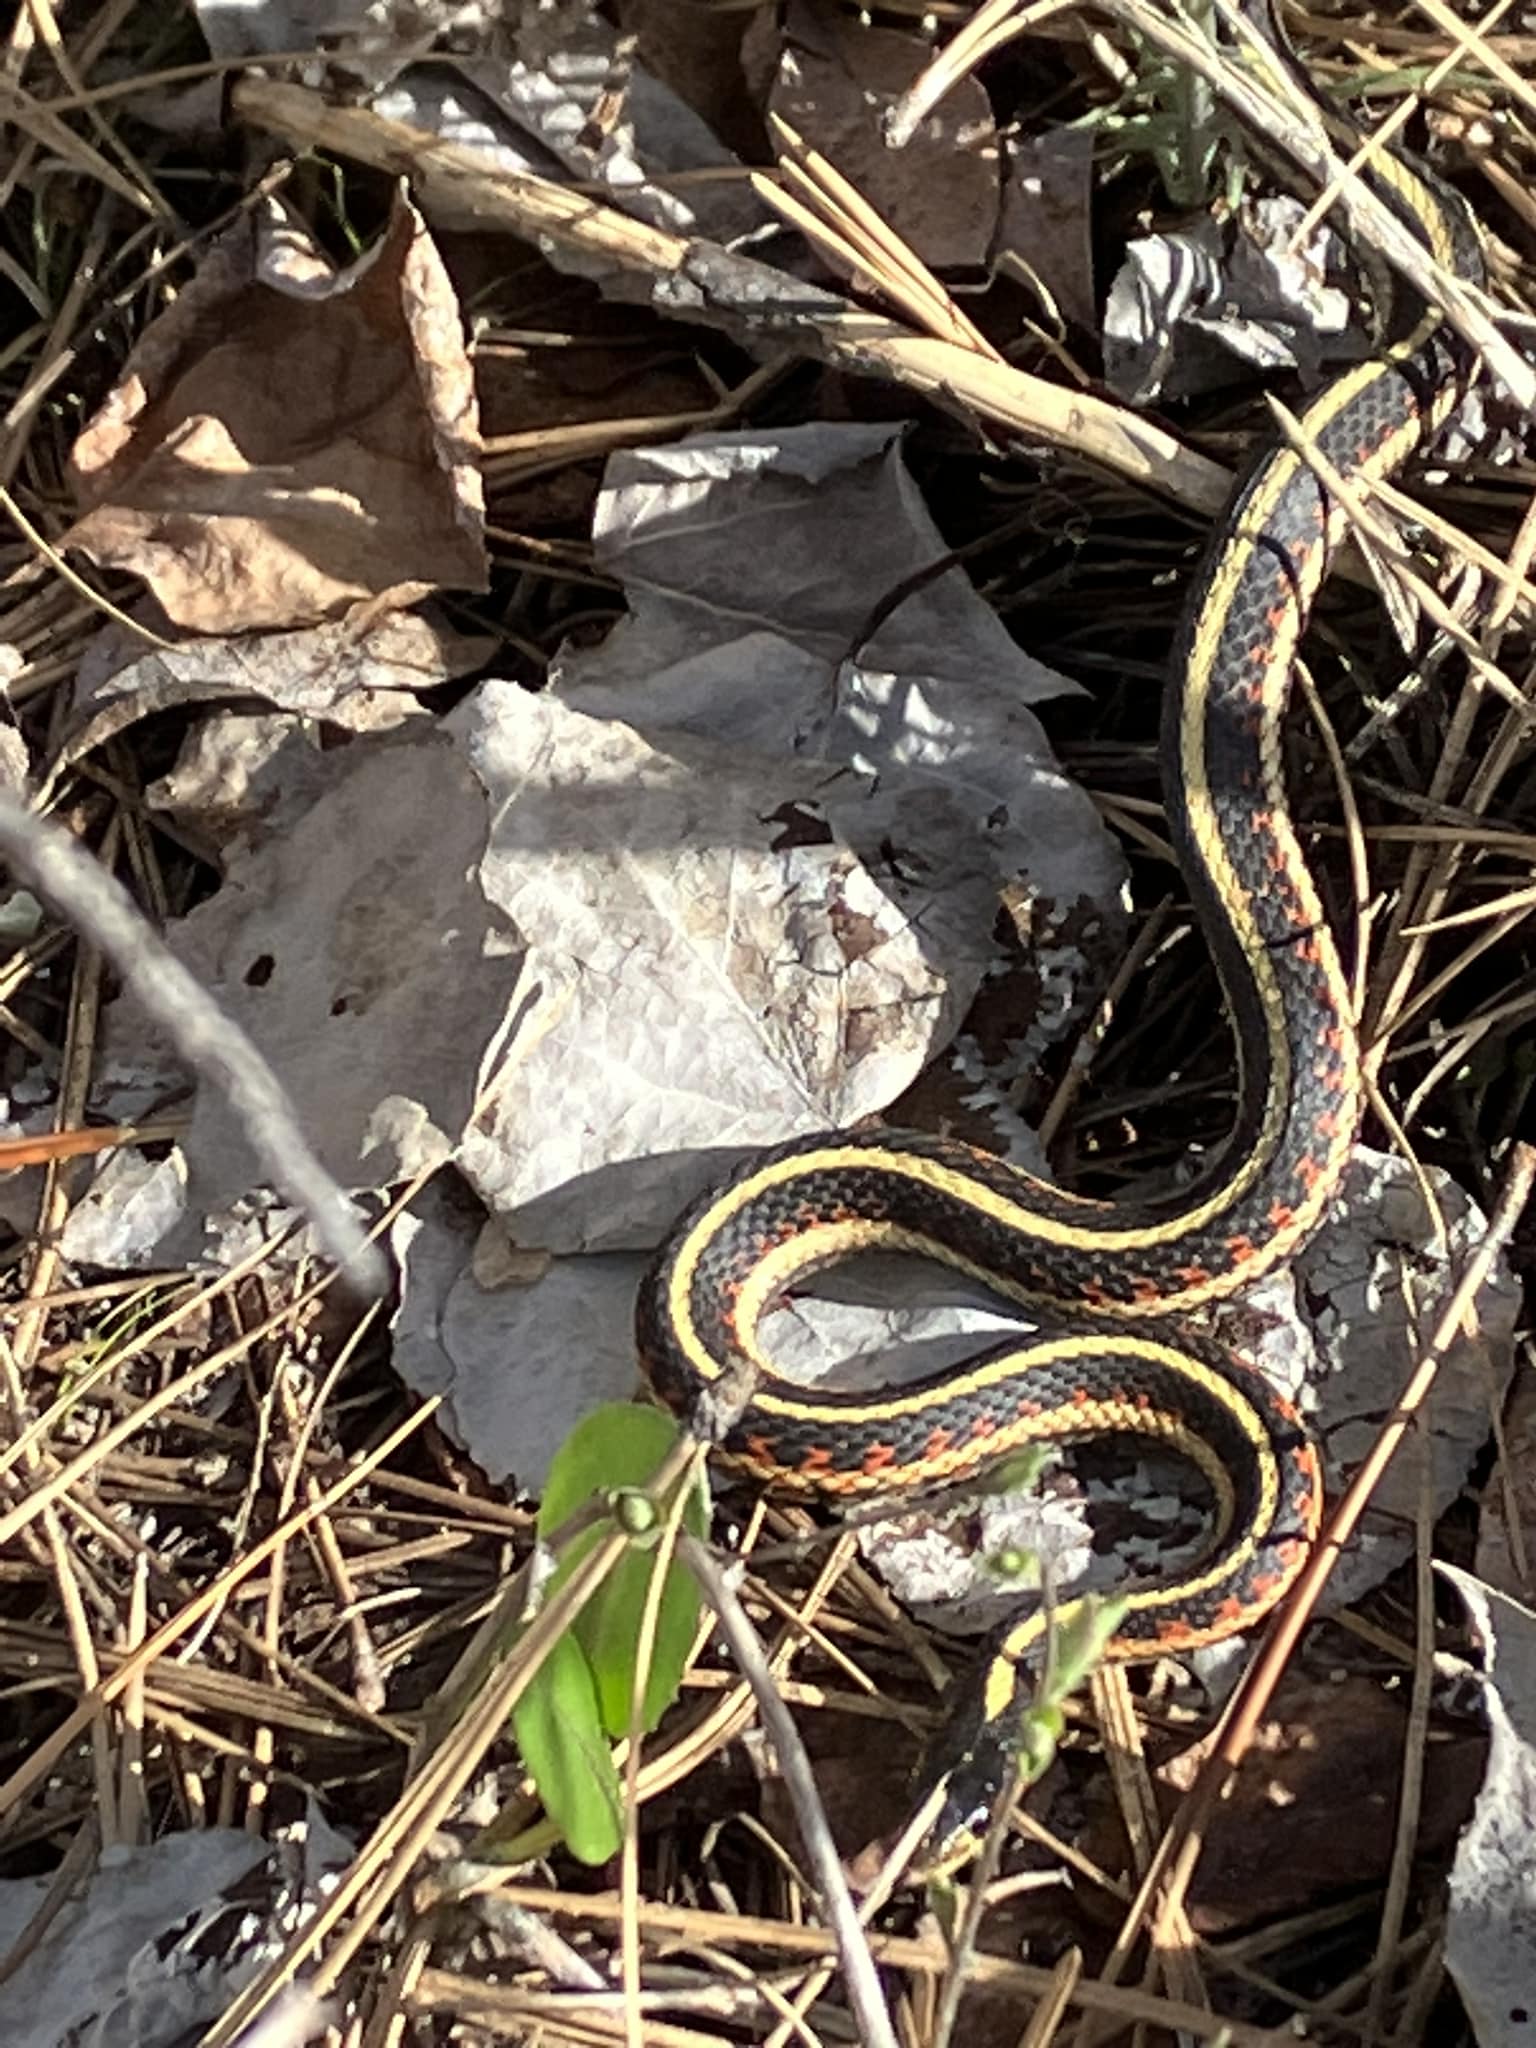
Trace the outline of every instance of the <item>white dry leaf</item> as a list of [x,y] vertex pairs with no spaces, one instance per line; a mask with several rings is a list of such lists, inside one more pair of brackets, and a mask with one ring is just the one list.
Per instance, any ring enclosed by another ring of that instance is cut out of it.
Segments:
[[[1121,866],[1089,800],[1063,778],[1024,699],[1071,687],[1016,648],[961,572],[947,567],[886,617],[852,661],[880,597],[946,560],[887,426],[701,437],[611,461],[596,523],[599,560],[623,581],[633,609],[598,650],[564,662],[555,693],[536,698],[489,684],[454,714],[493,807],[486,886],[526,943],[542,1006],[459,1156],[478,1192],[527,1241],[562,1251],[649,1246],[686,1200],[745,1151],[885,1108],[952,1034],[990,958],[999,887],[1024,875],[1042,929],[1080,964],[1083,927],[1116,927]],[[1065,1028],[1072,1000],[1054,983],[1042,1034]]]
[[315,785],[325,778],[318,727],[286,712],[247,712],[228,707],[192,722],[182,740],[173,769],[146,788],[146,807],[172,820],[193,846],[212,857],[235,842],[280,834],[314,794]]
[[[256,8],[226,0],[195,0],[195,9],[215,56],[236,57],[323,48],[329,68],[372,86],[371,111],[485,156],[486,168],[600,186],[610,204],[653,226],[734,246],[777,229],[739,163],[690,105],[635,58],[633,37],[620,35],[588,0],[527,0],[501,7],[430,0],[267,0]],[[435,214],[440,225],[480,233],[484,224],[470,207],[455,219],[450,201]]]
[[58,1239],[61,1254],[74,1265],[106,1270],[131,1269],[148,1264],[152,1248],[166,1239],[182,1217],[185,1199],[186,1164],[179,1152],[154,1162],[136,1147],[124,1147],[110,1153],[97,1168],[86,1190],[73,1202]]
[[[1024,700],[1068,686],[1016,648],[944,553],[900,461],[897,429],[729,436],[619,462],[604,502],[602,545],[631,590],[636,613],[593,658],[567,662],[558,696],[489,682],[439,726],[308,758],[281,832],[231,850],[225,889],[172,929],[176,947],[262,1045],[292,1093],[318,1155],[345,1185],[414,1172],[452,1145],[481,1196],[526,1242],[564,1251],[651,1246],[691,1194],[747,1150],[886,1108],[952,1034],[991,958],[999,888],[1022,877],[1048,966],[1033,1052],[1068,1026],[1088,937],[1118,930],[1121,863],[1089,800],[1063,778]],[[219,1111],[200,1102],[188,1146],[194,1214],[243,1190],[250,1166]],[[124,1019],[113,1019],[119,1065],[136,1051]],[[881,595],[910,585],[903,601],[871,628]],[[470,1121],[481,1083],[495,1079],[489,1106]]]
[[[447,731],[414,723],[402,732],[314,758],[307,798],[286,813],[283,830],[231,849],[224,888],[167,930],[179,956],[260,1044],[294,1101],[311,1144],[334,1178],[351,1187],[377,1186],[442,1161],[472,1112],[487,1044],[495,1044],[515,1013],[522,951],[476,882],[488,828],[484,793]],[[251,1188],[257,1176],[244,1140],[217,1094],[200,1089],[186,1140],[189,1213],[198,1221]],[[164,1054],[131,1005],[119,1001],[108,1017],[109,1070],[131,1081]]]
[[[571,175],[603,187],[608,203],[648,225],[734,247],[751,246],[774,227],[735,159],[677,97],[637,65],[614,74],[611,43],[584,58],[574,49],[558,73],[537,70],[515,58],[468,57],[410,68],[373,99],[373,112],[483,156],[487,173],[529,174],[559,182]],[[471,204],[456,208],[451,188],[434,197],[433,220],[442,229],[476,230],[483,226]],[[618,111],[612,127],[589,120],[610,74],[616,78],[613,104]],[[726,172],[715,179],[673,180],[672,158],[686,159],[675,168]],[[546,252],[559,269],[580,269],[576,252],[549,247]]]
[[[7,881],[0,881],[0,945],[8,950],[26,944],[36,935],[43,921],[43,908],[31,892]],[[30,780],[30,758],[25,740],[15,726],[0,724],[0,789],[20,797],[27,796]],[[3,668],[0,668],[0,689],[4,683]]]
[[[1447,1241],[1441,1245],[1411,1170],[1403,1161],[1360,1147],[1326,1229],[1297,1257],[1283,1282],[1303,1309],[1316,1346],[1309,1393],[1333,1492],[1365,1457],[1400,1398],[1413,1361],[1429,1339],[1449,1289],[1486,1233],[1486,1221],[1463,1189],[1442,1170],[1428,1172],[1446,1221]],[[1522,1293],[1502,1257],[1478,1294],[1472,1330],[1461,1330],[1440,1363],[1425,1411],[1432,1462],[1432,1514],[1441,1515],[1459,1495],[1488,1443],[1514,1367],[1514,1334]],[[1411,1557],[1420,1486],[1415,1458],[1402,1453],[1379,1482],[1361,1528],[1331,1575],[1329,1606],[1351,1606]],[[1261,1335],[1248,1351],[1264,1363],[1267,1340]]]
[[1351,325],[1351,296],[1328,282],[1326,255],[1334,243],[1327,230],[1317,228],[1299,248],[1293,238],[1304,211],[1297,200],[1281,196],[1259,200],[1241,214],[1235,237],[1205,214],[1184,229],[1132,240],[1111,287],[1104,319],[1105,376],[1112,391],[1136,406],[1205,392],[1251,376],[1253,371],[1298,370],[1311,382],[1328,363],[1358,358],[1363,344]]
[[[601,188],[614,206],[654,227],[740,249],[777,231],[777,223],[753,189],[744,167],[686,102],[636,58],[633,39],[621,35],[584,0],[526,15],[507,52],[494,47],[450,59],[472,105],[481,104],[491,123],[486,142],[499,160],[535,151],[526,168],[543,172],[539,157],[544,152],[566,176]],[[396,93],[410,96],[401,117],[413,121],[424,108],[419,90],[432,74],[415,70],[397,83]],[[474,140],[460,131],[452,139]]]
[[827,762],[776,760],[678,735],[664,748],[614,718],[587,718],[557,700],[490,683],[453,716],[492,802],[493,825],[484,874],[489,897],[526,942],[542,1003],[458,1155],[477,1191],[526,1241],[561,1251],[649,1246],[687,1198],[745,1152],[818,1128],[846,1125],[889,1104],[955,1028],[988,960],[998,878],[996,836],[981,831],[965,805],[940,787],[880,786]]
[[[220,1896],[267,1858],[265,1842],[236,1830],[208,1829],[170,1834],[148,1847],[104,1852],[83,1897],[66,1906],[30,1955],[0,1987],[0,2041],[15,2048],[168,2048],[219,2013],[228,1996],[227,1984],[178,1969],[164,1945],[184,1921],[225,1910]],[[11,1922],[1,1905],[0,1921]]]
[[[13,724],[0,723],[0,787],[19,795],[25,794],[30,780],[30,759],[26,741]],[[5,682],[4,674],[0,671],[0,687]]]
[[1484,1650],[1483,1698],[1491,1733],[1487,1767],[1472,1818],[1460,1837],[1450,1877],[1445,1936],[1445,1964],[1457,1987],[1480,2048],[1528,2048],[1536,2029],[1536,1613],[1453,1566],[1437,1566],[1464,1599]]

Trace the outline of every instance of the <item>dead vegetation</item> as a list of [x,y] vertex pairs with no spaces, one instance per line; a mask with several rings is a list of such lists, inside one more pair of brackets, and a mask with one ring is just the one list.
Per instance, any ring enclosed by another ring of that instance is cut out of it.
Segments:
[[[133,946],[9,894],[0,961],[9,1143],[0,1324],[0,2038],[298,2042],[1020,2042],[1428,2043],[1519,2039],[1518,1917],[1530,1926],[1530,1839],[1489,1840],[1529,1787],[1536,1695],[1476,1696],[1469,1670],[1529,1668],[1532,1413],[1521,1321],[1536,1049],[1529,309],[1536,17],[1506,0],[1473,27],[1440,0],[1286,10],[1318,89],[1386,113],[1465,195],[1488,238],[1489,293],[1440,277],[1234,53],[1220,4],[891,8],[576,5],[299,28],[120,0],[73,15],[27,0],[7,40],[0,576],[0,782],[86,846],[276,1067],[319,1173],[353,1190],[399,1289],[349,1294],[262,1180],[304,1202],[291,1147],[257,1163],[217,1087],[228,1048],[193,1055],[133,997]],[[1322,1620],[1298,1610],[1217,1716],[1235,1671],[1102,1673],[980,1887],[946,1905],[904,1885],[894,1859],[852,1900],[837,1863],[904,1819],[906,1770],[967,1650],[912,1621],[852,1532],[731,1492],[697,1561],[721,1608],[661,1729],[623,1756],[623,1849],[587,1870],[541,1824],[506,1723],[513,1704],[630,1540],[613,1525],[506,1654],[536,1564],[530,1496],[575,1417],[631,1388],[634,1259],[696,1188],[706,1152],[879,1112],[1008,1147],[1032,1124],[1065,1183],[1112,1196],[1221,1141],[1233,1098],[1231,1041],[1162,834],[1154,736],[1167,652],[1199,543],[1274,413],[1348,356],[1383,261],[1431,292],[1486,363],[1476,400],[1428,466],[1354,505],[1356,544],[1317,621],[1290,765],[1311,854],[1351,944],[1374,1071],[1373,1120],[1336,1234],[1229,1332],[1318,1374],[1340,1539],[1357,1530]],[[1018,820],[977,855],[978,790]]]

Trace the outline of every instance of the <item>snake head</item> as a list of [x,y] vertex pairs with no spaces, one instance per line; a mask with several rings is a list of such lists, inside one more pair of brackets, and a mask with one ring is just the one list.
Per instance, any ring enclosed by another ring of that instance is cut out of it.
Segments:
[[914,1859],[912,1875],[924,1882],[953,1874],[977,1855],[993,1809],[1005,1787],[1016,1782],[1028,1687],[1027,1674],[1001,1654],[1001,1636],[990,1645],[982,1663],[981,1680],[968,1688],[966,1699],[930,1741],[917,1767],[916,1782],[923,1804],[941,1792],[940,1808]]

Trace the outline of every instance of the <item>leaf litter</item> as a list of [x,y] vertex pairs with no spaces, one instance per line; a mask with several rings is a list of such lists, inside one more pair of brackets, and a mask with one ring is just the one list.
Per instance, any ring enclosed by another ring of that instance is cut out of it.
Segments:
[[[435,1737],[431,1780],[401,1772],[511,1559],[528,1554],[531,1495],[576,1417],[634,1387],[629,1308],[640,1260],[691,1194],[759,1145],[911,1106],[1038,1167],[1031,1126],[1048,1117],[1051,1169],[1106,1193],[1217,1143],[1231,1071],[1183,929],[1150,953],[1104,1031],[1093,1005],[1161,889],[1147,741],[1187,552],[1117,473],[1209,514],[1259,415],[1243,365],[1315,367],[1360,336],[1348,263],[1294,256],[1292,196],[1258,198],[1262,260],[1236,253],[1223,209],[1155,200],[1156,150],[1096,187],[1082,119],[1112,112],[1135,58],[1067,32],[961,84],[907,154],[883,148],[879,115],[925,71],[922,38],[809,5],[680,48],[655,7],[585,8],[328,27],[343,92],[245,79],[234,104],[268,129],[259,187],[218,164],[190,236],[144,226],[109,256],[119,218],[157,219],[155,175],[208,145],[108,22],[14,41],[20,132],[11,184],[81,262],[12,262],[37,319],[9,360],[6,666],[20,773],[126,878],[194,974],[273,1062],[321,1164],[380,1218],[401,1276],[387,1323],[311,1290],[312,1257],[215,1086],[48,924],[17,927],[0,994],[16,1123],[177,1114],[178,1145],[15,1175],[3,1365],[12,1415],[1,1659],[19,1709],[6,1742],[8,1992],[40,2041],[200,2026],[214,2043],[259,2019],[317,2039],[351,2007],[422,2040],[575,2025],[573,1928],[615,1993],[582,2021],[607,2039],[625,2004],[610,1921],[574,1899],[558,1855],[530,1889],[555,1917],[518,1932],[515,1878],[455,1885],[414,1994],[398,1972],[427,1813],[470,1848],[489,1773],[510,1792],[520,1768],[496,1718]],[[1425,1165],[1362,1155],[1331,1227],[1288,1276],[1225,1318],[1231,1340],[1307,1387],[1337,1477],[1360,1459],[1481,1230],[1528,1091],[1528,941],[1511,911],[1488,943],[1414,928],[1519,886],[1519,721],[1451,688],[1432,664],[1354,763],[1367,843],[1401,906],[1377,944],[1368,996]],[[1087,1922],[1069,1921],[1091,1964],[1066,1993],[1093,2011],[1200,2027],[1192,1965],[1239,2040],[1313,2006],[1322,1966],[1352,2012],[1430,2020],[1422,1961],[1447,1902],[1422,1884],[1353,1980],[1289,1924],[1412,1846],[1415,1746],[1451,1728],[1404,1560],[1462,1512],[1483,1466],[1517,1351],[1518,1274],[1495,1270],[1434,1382],[1426,1476],[1399,1460],[1297,1673],[1190,1897],[1203,1942],[1143,1995],[1120,1989]],[[713,1952],[788,1958],[822,2025],[841,2023],[799,1882],[730,1823],[751,1696],[704,1641],[680,1707],[646,1745],[631,2011],[770,2020],[705,1962],[656,1975],[669,1911]],[[845,1539],[823,1557],[800,1519],[740,1501],[748,1542],[790,1544],[750,1585],[784,1694],[812,1724],[873,1717],[896,1746],[933,1714],[911,1677],[964,1671],[964,1653],[924,1643]],[[1004,1326],[991,1311],[887,1271],[788,1304],[772,1325],[785,1370],[895,1379]],[[1528,1836],[1502,1800],[1500,1841],[1474,1816],[1448,1900],[1447,1960],[1480,2043],[1520,2023],[1486,1952],[1523,1911]],[[1099,1785],[1089,1720],[1011,1853],[1116,1899],[1121,1822],[1074,1835],[1082,1788]],[[962,1960],[976,2025],[1048,1995],[1060,1908],[1017,1919],[1003,1883],[994,1924],[1030,1961]],[[1145,1739],[1186,1787],[1235,1656],[1151,1673]],[[1125,251],[1193,250],[1198,300],[1169,300],[1148,271],[1096,313],[1092,233]],[[1049,1480],[1045,1516],[1082,1552],[1081,1496],[1129,1559],[1152,1551],[1120,1525],[1128,1481],[1084,1471]],[[310,47],[321,22],[205,9],[198,20],[221,61]],[[1497,552],[1520,511],[1504,421],[1499,461],[1450,508]],[[1099,330],[1112,387],[1193,398],[1186,448],[1087,390]],[[904,1602],[968,1583],[920,1525],[913,1564],[860,1535]],[[234,1821],[250,1853],[238,1939],[197,1861]],[[914,1985],[937,1987],[949,1957],[894,1906],[874,1936]],[[1336,716],[1371,640],[1357,588],[1328,613]],[[1451,166],[1492,193],[1506,289],[1524,220],[1497,152]],[[92,1912],[107,1934],[57,2014],[28,1992],[52,1940],[85,1955]],[[341,1827],[331,1875],[284,1892],[286,1826]],[[1139,1460],[1128,1493],[1163,1534],[1182,1516],[1173,1478]],[[1465,50],[1474,100],[1506,88],[1497,33]],[[1335,1767],[1347,1754],[1379,1830],[1343,1826]],[[1086,1090],[1050,1103],[1075,1045],[1101,1044]],[[521,1964],[519,2004],[498,2006],[484,1943]],[[154,1844],[170,1889],[111,1882]],[[196,1952],[188,2004],[148,1964]],[[1447,1790],[1427,1842],[1449,1842],[1466,1808]],[[1265,1744],[1307,1767],[1265,1791]],[[1526,626],[1497,651],[1518,693]],[[547,376],[576,347],[596,377]]]

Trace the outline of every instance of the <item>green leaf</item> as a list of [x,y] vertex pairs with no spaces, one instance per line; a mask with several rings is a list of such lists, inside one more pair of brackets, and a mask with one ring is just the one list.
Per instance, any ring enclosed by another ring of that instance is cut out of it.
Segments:
[[1032,1492],[1038,1489],[1041,1480],[1056,1459],[1057,1451],[1055,1445],[1026,1443],[1018,1447],[986,1469],[976,1487],[976,1492],[993,1497],[1015,1492]]
[[[608,1404],[585,1417],[571,1432],[552,1463],[538,1517],[539,1536],[546,1540],[593,1497],[646,1488],[677,1441],[677,1425],[659,1410],[630,1404]],[[575,1635],[589,1660],[602,1725],[615,1739],[629,1732],[639,1633],[655,1559],[652,1548],[637,1548],[621,1560],[575,1623]],[[690,1574],[676,1563],[669,1568],[661,1601],[641,1725],[649,1733],[675,1696],[698,1628],[699,1596]],[[592,1528],[574,1540],[564,1552],[545,1596],[551,1598],[601,1533]],[[701,1483],[686,1505],[683,1524],[700,1538],[707,1532],[708,1503]],[[625,1524],[635,1527],[637,1504],[629,1494],[623,1502]]]
[[516,1740],[548,1813],[575,1857],[588,1864],[603,1864],[620,1848],[623,1832],[621,1788],[599,1714],[596,1685],[584,1650],[571,1634],[559,1637],[535,1678],[513,1707],[512,1720]]
[[1030,1786],[1038,1782],[1055,1758],[1062,1729],[1062,1718],[1059,1714],[1051,1715],[1032,1708],[1026,1711],[1021,1718],[1015,1764],[1021,1786]]
[[1106,1645],[1116,1635],[1128,1607],[1124,1598],[1085,1596],[1070,1603],[1055,1623],[1055,1682],[1052,1689],[1053,1700],[1063,1700],[1086,1682],[1100,1661]]

